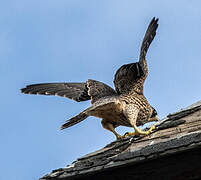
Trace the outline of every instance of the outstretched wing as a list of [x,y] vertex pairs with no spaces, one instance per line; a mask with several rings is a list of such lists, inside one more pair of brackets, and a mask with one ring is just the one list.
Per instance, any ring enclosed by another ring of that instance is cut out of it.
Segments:
[[148,74],[148,69],[146,61],[146,56],[148,49],[156,34],[156,31],[158,27],[158,19],[159,18],[155,19],[155,16],[150,23],[145,34],[141,47],[140,54],[139,63],[142,68],[144,76],[147,76]]
[[148,70],[147,63],[145,58],[149,47],[156,34],[156,30],[158,26],[157,21],[158,23],[158,19],[153,18],[149,25],[144,37],[141,47],[139,62],[134,63],[126,64],[120,67],[117,71],[115,75],[114,82],[115,88],[116,90],[119,94],[128,92],[129,91],[135,91],[138,93],[143,93],[143,85],[146,78],[148,74]]
[[107,85],[101,82],[93,80],[89,80],[85,83],[49,83],[37,84],[29,85],[22,89],[21,88],[21,92],[27,94],[46,95],[55,95],[64,97],[69,98],[78,102],[83,101],[89,100],[91,99],[93,104],[93,102],[94,102],[101,97],[108,96],[117,92],[113,89]]
[[90,100],[90,96],[88,94],[88,89],[86,83],[45,83],[41,84],[35,84],[29,85],[22,89],[21,90],[22,93],[26,94],[45,95],[55,95],[64,97],[72,99],[78,102],[83,101]]
[[138,87],[138,82],[143,75],[143,72],[141,66],[140,67],[139,63],[132,63],[130,64],[126,64],[120,67],[117,71],[115,75],[114,82],[115,88],[118,94],[126,93],[130,91],[134,91],[139,92],[141,91],[141,86]]
[[88,95],[90,96],[92,101],[90,102],[94,103],[95,102],[99,99],[103,97],[106,97],[110,96],[115,95],[117,94],[115,90],[109,86],[101,82],[89,79],[87,82],[88,91]]

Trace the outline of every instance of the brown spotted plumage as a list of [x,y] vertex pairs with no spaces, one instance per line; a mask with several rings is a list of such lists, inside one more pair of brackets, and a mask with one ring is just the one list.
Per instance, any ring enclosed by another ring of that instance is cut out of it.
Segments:
[[[136,127],[142,125],[150,121],[158,120],[156,111],[148,102],[145,97],[143,93],[143,88],[144,82],[148,74],[148,69],[146,59],[146,54],[149,47],[156,34],[156,30],[158,26],[158,19],[153,18],[149,25],[142,43],[140,54],[139,61],[135,63],[126,64],[120,67],[116,72],[114,80],[115,90],[107,85],[101,82],[89,79],[85,82],[81,83],[53,83],[37,84],[29,85],[22,89],[21,88],[21,92],[27,94],[55,95],[56,95],[72,99],[78,102],[82,101],[91,100],[92,105],[88,108],[76,116],[67,121],[61,127],[61,129],[64,129],[74,125],[84,120],[89,116],[93,116],[98,117],[102,119],[101,123],[104,128],[114,133],[117,139],[121,138],[126,136],[120,136],[115,130],[116,127],[121,126],[134,127],[136,135],[146,135],[152,132],[153,128],[146,132],[141,130]],[[131,135],[134,133],[129,133],[126,135]]]

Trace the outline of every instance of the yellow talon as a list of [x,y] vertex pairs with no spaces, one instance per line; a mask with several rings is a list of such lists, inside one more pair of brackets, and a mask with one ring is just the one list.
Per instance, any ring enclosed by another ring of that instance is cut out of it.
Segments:
[[155,128],[155,126],[152,126],[148,131],[144,131],[140,129],[137,128],[137,126],[134,126],[134,128],[137,136],[138,135],[149,135],[151,132],[152,134],[152,132]]
[[155,128],[155,126],[152,126],[149,130],[145,131],[142,130],[136,127],[134,127],[135,131],[136,132],[127,132],[122,136],[118,136],[117,140],[118,139],[120,139],[125,138],[131,136],[136,136],[145,135],[145,136],[150,134],[151,133],[152,133]]
[[121,137],[126,138],[127,137],[136,135],[136,133],[134,132],[127,132]]

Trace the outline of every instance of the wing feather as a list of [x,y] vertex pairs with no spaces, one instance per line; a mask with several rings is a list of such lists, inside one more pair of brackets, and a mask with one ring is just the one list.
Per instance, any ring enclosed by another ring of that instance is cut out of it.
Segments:
[[155,16],[150,23],[145,34],[141,47],[139,62],[134,63],[126,64],[120,67],[115,74],[114,82],[115,88],[119,95],[120,94],[125,93],[129,91],[134,91],[141,94],[143,93],[143,88],[144,82],[148,74],[148,69],[146,59],[146,54],[150,45],[156,34],[156,30],[158,26],[157,21],[158,23],[158,19],[155,19]]
[[141,62],[145,60],[146,54],[150,45],[154,38],[156,34],[156,31],[158,27],[158,19],[159,18],[155,19],[155,16],[150,23],[146,31],[141,47],[140,54],[139,62]]
[[82,101],[91,100],[92,100],[92,103],[103,97],[108,96],[115,94],[116,94],[116,91],[107,85],[101,82],[89,79],[86,83],[51,83],[35,84],[29,85],[22,89],[21,90],[22,93],[26,94],[45,95],[54,95],[69,98],[78,102]]
[[35,84],[29,85],[22,89],[21,88],[21,92],[27,94],[46,95],[55,95],[64,97],[72,99],[78,102],[83,101],[90,100],[91,98],[88,94],[87,92],[88,90],[86,83],[44,83],[42,84]]
[[89,79],[87,82],[87,86],[89,90],[88,89],[88,93],[92,98],[92,103],[93,103],[99,99],[103,97],[115,95],[116,93],[116,91],[114,89],[107,85],[101,82]]

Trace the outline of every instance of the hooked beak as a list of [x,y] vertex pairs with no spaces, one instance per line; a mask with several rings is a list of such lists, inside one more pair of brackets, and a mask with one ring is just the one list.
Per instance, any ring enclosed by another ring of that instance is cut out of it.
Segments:
[[160,120],[157,115],[149,119],[149,121],[160,121]]

